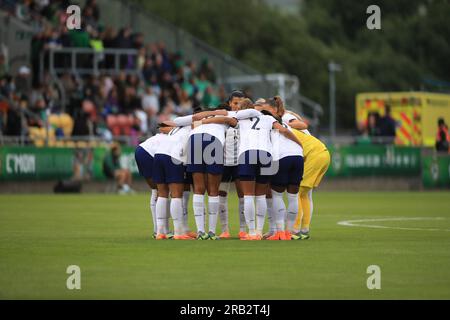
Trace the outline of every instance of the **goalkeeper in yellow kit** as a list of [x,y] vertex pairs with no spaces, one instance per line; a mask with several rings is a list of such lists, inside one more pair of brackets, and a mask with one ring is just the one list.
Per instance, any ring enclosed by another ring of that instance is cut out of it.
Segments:
[[304,240],[310,238],[309,230],[313,211],[313,205],[312,192],[314,188],[318,187],[330,164],[330,154],[325,145],[320,140],[313,136],[306,129],[298,130],[303,128],[301,124],[302,120],[298,115],[290,111],[285,111],[282,119],[294,128],[293,132],[297,138],[301,143],[303,147],[304,159],[304,169],[303,178],[300,185],[299,196],[299,211],[294,226],[291,238],[294,240]]

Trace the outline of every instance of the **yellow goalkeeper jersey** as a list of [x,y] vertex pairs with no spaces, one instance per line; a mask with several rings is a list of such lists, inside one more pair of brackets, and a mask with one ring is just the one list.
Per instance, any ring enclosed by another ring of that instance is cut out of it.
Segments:
[[312,135],[310,134],[308,130],[302,130],[292,129],[293,132],[297,138],[301,143],[303,147],[304,158],[306,159],[308,156],[316,152],[320,152],[328,149],[324,143],[323,143],[318,139]]

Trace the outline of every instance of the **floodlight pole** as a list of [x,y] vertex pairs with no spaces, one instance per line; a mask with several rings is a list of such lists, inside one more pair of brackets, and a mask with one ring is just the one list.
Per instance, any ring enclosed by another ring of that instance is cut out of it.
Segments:
[[329,128],[331,137],[334,138],[336,137],[336,91],[335,76],[335,72],[338,72],[342,70],[341,65],[337,64],[332,61],[330,61],[328,65],[329,77]]

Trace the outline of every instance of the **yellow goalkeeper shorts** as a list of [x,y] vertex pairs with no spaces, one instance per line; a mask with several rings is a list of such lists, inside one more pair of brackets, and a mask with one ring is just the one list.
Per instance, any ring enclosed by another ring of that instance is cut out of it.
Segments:
[[303,178],[300,185],[302,187],[314,188],[318,186],[329,167],[331,158],[328,150],[324,148],[324,150],[307,155],[309,156],[305,159],[304,168]]

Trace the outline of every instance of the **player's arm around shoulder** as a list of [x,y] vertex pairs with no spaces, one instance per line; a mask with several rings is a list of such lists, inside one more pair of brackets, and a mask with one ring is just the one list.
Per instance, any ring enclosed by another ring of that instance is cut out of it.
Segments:
[[233,117],[223,116],[216,116],[214,117],[208,118],[201,121],[203,125],[204,124],[225,124],[234,127],[238,124],[237,119]]
[[275,129],[277,130],[283,135],[287,138],[295,142],[302,147],[303,147],[301,142],[300,141],[292,131],[282,125],[278,122],[274,122],[273,125],[273,129]]
[[299,130],[303,130],[308,129],[308,124],[306,122],[296,119],[288,122],[289,126],[295,129]]
[[165,121],[161,123],[160,123],[158,128],[159,132],[165,134],[169,134],[169,133],[174,127],[178,127],[177,126],[173,121]]
[[205,111],[197,113],[192,116],[192,121],[199,121],[203,119],[215,116],[227,116],[228,112],[226,110],[222,109],[218,110],[208,111]]

